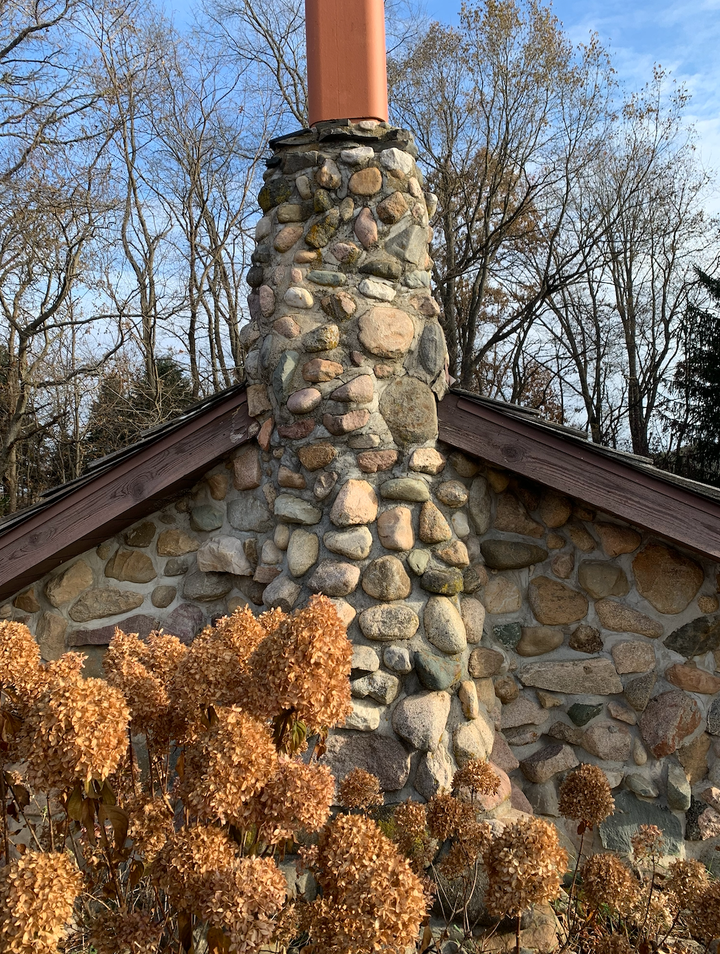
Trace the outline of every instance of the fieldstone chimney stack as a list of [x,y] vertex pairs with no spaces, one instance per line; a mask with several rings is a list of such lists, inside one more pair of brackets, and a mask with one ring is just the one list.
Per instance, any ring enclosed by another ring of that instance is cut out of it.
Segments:
[[309,120],[311,127],[317,123],[342,119],[388,121],[388,113],[384,0],[306,0],[307,63],[309,96]]

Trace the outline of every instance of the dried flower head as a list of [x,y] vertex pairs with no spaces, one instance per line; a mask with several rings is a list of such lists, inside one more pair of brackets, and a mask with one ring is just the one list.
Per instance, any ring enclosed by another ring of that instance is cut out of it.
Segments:
[[9,621],[1,621],[0,626],[0,687],[13,689],[22,702],[28,702],[35,696],[39,679],[41,658],[39,646],[26,625]]
[[349,809],[367,809],[384,804],[384,798],[380,789],[380,783],[377,776],[362,769],[356,768],[348,773],[340,784],[339,797],[340,804]]
[[586,828],[594,828],[613,812],[615,807],[607,777],[600,767],[590,764],[582,764],[566,776],[559,788],[559,811],[562,816],[577,820]]
[[95,924],[91,934],[92,944],[98,954],[156,954],[163,931],[163,925],[156,922],[148,915],[138,911],[132,912],[111,912],[105,911]]
[[632,837],[631,842],[632,848],[637,862],[640,862],[648,858],[655,863],[662,856],[663,844],[663,833],[657,826],[651,825],[641,825]]
[[73,671],[74,660],[70,659],[67,664],[50,669],[42,694],[28,717],[28,779],[34,787],[46,791],[55,789],[63,791],[74,786],[77,782],[102,781],[115,772],[126,751],[129,710],[121,692],[100,679],[84,679],[79,671]]
[[75,901],[82,891],[83,879],[69,855],[54,853],[28,852],[0,870],[0,935],[2,950],[8,954],[55,954],[71,919]]
[[710,880],[705,886],[695,897],[693,902],[690,906],[687,918],[687,923],[694,938],[698,939],[708,947],[715,939],[720,938],[720,880]]
[[701,894],[709,884],[709,876],[708,871],[704,864],[696,860],[674,859],[669,866],[669,875],[665,883],[666,891],[678,911],[692,908],[695,898]]
[[602,906],[606,906],[624,915],[628,914],[636,903],[639,890],[639,883],[627,866],[614,853],[598,853],[588,858],[584,863],[581,874],[583,896],[591,909],[596,909]]
[[208,877],[215,871],[232,868],[236,859],[235,846],[224,832],[217,828],[197,826],[192,828],[184,828],[166,841],[153,866],[153,877],[156,882],[167,894],[172,904],[180,911],[193,911],[197,906],[209,903],[213,892],[208,886]]
[[610,935],[602,938],[594,942],[594,954],[633,954],[633,948],[627,938],[621,935]]
[[534,817],[529,817],[507,825],[500,834],[493,838],[483,852],[483,858],[489,882],[486,894],[488,909],[494,916],[517,916],[534,904],[552,901],[559,896],[561,879],[565,872],[568,858],[567,853],[560,845],[557,831],[554,826]]
[[488,761],[483,759],[471,759],[460,769],[455,772],[452,783],[454,792],[469,790],[471,801],[475,795],[491,796],[496,794],[499,790],[501,785],[501,780]]
[[123,803],[129,818],[129,835],[133,842],[134,854],[141,856],[147,865],[151,864],[174,832],[173,813],[167,802],[162,798],[132,798]]
[[459,834],[464,826],[475,820],[475,811],[469,803],[460,800],[449,794],[441,793],[433,797],[427,805],[427,815],[428,825],[431,835],[441,843],[448,838]]
[[269,845],[275,845],[292,838],[297,832],[317,832],[328,820],[335,790],[335,782],[329,768],[315,763],[308,765],[298,759],[280,757],[276,771],[259,794],[249,804],[250,816],[256,825],[259,839]]
[[130,708],[133,734],[142,733],[150,735],[163,723],[167,723],[170,701],[167,689],[145,664],[145,647],[137,634],[127,634],[116,628],[115,635],[109,645],[103,663],[108,683],[122,692]]
[[475,822],[465,824],[446,855],[439,864],[439,869],[448,879],[452,880],[464,874],[471,872],[479,858],[488,848],[492,840],[492,827],[486,822]]
[[370,950],[398,954],[416,940],[419,923],[426,913],[428,902],[420,880],[373,821],[362,815],[341,815],[332,820],[320,834],[316,855],[316,877],[323,891],[322,897],[308,906],[307,929],[312,941],[326,954],[362,954]]
[[262,641],[249,660],[251,677],[246,683],[242,704],[258,718],[271,719],[284,712],[292,712],[297,719],[305,724],[310,734],[342,723],[351,711],[349,680],[352,652],[345,629],[332,602],[326,596],[313,596],[308,606],[287,617]]
[[217,709],[215,723],[196,742],[186,748],[184,772],[179,788],[179,793],[187,810],[201,818],[208,820],[231,821],[245,828],[247,821],[247,804],[269,782],[277,767],[277,753],[268,729],[238,707]]
[[422,876],[423,872],[433,861],[437,852],[438,843],[430,834],[427,828],[427,811],[424,805],[409,799],[395,809],[392,821],[392,837],[401,853],[406,857],[413,871]]

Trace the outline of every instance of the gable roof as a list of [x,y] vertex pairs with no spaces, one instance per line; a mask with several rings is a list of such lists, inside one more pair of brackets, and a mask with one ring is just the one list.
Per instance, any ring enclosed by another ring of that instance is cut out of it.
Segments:
[[[248,415],[245,386],[237,385],[189,408],[183,415],[144,433],[138,442],[90,464],[82,476],[48,492],[35,505],[0,521],[0,601],[15,594],[70,558],[95,546],[186,492],[221,457],[256,436],[260,426]],[[454,389],[439,404],[439,438],[447,444],[551,488],[711,558],[720,559],[720,490],[669,474],[653,466],[650,460],[588,442],[580,431],[543,420],[537,412]]]
[[258,432],[259,426],[247,413],[246,387],[237,385],[193,406],[171,421],[145,432],[138,442],[92,463],[80,477],[48,492],[35,505],[0,521],[0,601],[19,591],[67,560],[95,546],[176,498],[192,486],[220,457],[249,440]]

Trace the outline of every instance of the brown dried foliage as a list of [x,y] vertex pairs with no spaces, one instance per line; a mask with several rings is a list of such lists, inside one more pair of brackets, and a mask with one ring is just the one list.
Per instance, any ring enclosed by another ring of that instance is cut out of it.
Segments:
[[591,829],[598,825],[614,811],[614,803],[607,777],[600,767],[590,764],[582,764],[566,776],[559,788],[559,811],[562,816],[579,821],[581,825]]
[[614,853],[597,853],[586,860],[582,869],[582,894],[590,909],[597,909],[604,905],[624,915],[628,915],[637,902],[640,885],[629,869]]
[[378,777],[360,768],[355,768],[348,773],[340,784],[339,796],[340,804],[349,809],[368,809],[382,805],[384,801]]

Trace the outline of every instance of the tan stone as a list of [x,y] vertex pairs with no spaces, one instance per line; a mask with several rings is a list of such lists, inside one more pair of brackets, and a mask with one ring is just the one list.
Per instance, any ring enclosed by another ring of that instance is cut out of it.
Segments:
[[246,392],[248,405],[248,414],[252,417],[257,417],[266,412],[271,410],[272,406],[266,386],[262,384],[248,385]]
[[419,444],[436,437],[438,432],[437,405],[435,395],[429,386],[412,375],[405,375],[391,380],[381,395],[379,409],[396,443],[404,445]]
[[298,456],[303,466],[308,470],[312,472],[327,466],[336,457],[337,449],[332,445],[328,443],[317,443],[303,446],[298,451]]
[[555,533],[551,533],[547,535],[546,543],[549,550],[560,550],[566,545],[566,541],[562,535]]
[[358,455],[358,465],[361,471],[365,473],[376,473],[388,470],[394,466],[398,458],[398,452],[393,450],[382,450],[378,451],[366,451]]
[[608,523],[595,523],[595,528],[600,538],[601,544],[608,556],[616,557],[622,554],[632,552],[639,547],[642,539],[638,532],[630,528]]
[[153,605],[158,608],[164,608],[170,605],[177,595],[177,588],[169,585],[161,585],[154,588],[151,595],[151,601]]
[[277,251],[282,253],[290,250],[302,237],[304,228],[300,225],[286,225],[276,236],[274,242],[274,246]]
[[207,478],[208,487],[211,497],[215,500],[223,500],[226,496],[228,488],[228,479],[226,475],[222,474],[214,474]]
[[333,436],[340,436],[358,430],[366,425],[370,418],[369,410],[363,409],[361,410],[354,410],[342,415],[335,415],[327,414],[323,415],[323,425]]
[[252,444],[241,449],[233,461],[233,480],[235,489],[242,491],[250,490],[259,487],[262,481],[262,473],[258,450]]
[[16,608],[28,613],[35,613],[39,611],[41,607],[36,597],[33,589],[29,589],[20,594],[14,599],[13,604]]
[[378,534],[381,544],[387,549],[398,551],[404,551],[412,549],[414,542],[414,536],[412,526],[412,513],[407,507],[396,507],[382,513],[378,516],[377,523]]
[[539,516],[548,528],[555,529],[563,526],[569,520],[572,510],[572,506],[570,501],[567,497],[548,490],[542,497],[539,507]]
[[580,565],[578,571],[578,583],[590,596],[596,599],[612,596],[625,596],[629,591],[629,584],[626,576],[622,568],[611,563],[602,561],[583,561]]
[[556,662],[546,661],[528,664],[518,671],[518,675],[524,685],[569,694],[607,695],[623,692],[622,683],[612,662],[604,658],[594,658],[580,661],[568,661]]
[[344,531],[335,531],[326,533],[323,538],[324,546],[332,552],[357,560],[365,559],[370,553],[373,543],[373,536],[365,525]]
[[408,204],[402,192],[394,192],[377,205],[377,211],[378,217],[386,224],[394,224],[399,221],[408,210]]
[[528,596],[531,608],[537,620],[541,623],[548,625],[556,625],[565,624],[577,621],[585,617],[588,611],[588,602],[584,594],[548,577],[540,576],[531,580],[528,590]]
[[627,706],[619,702],[612,700],[608,703],[608,711],[613,718],[631,725],[637,724],[637,713]]
[[471,652],[468,663],[468,671],[472,677],[480,679],[490,677],[499,674],[504,663],[504,657],[502,653],[485,647],[478,647]]
[[585,527],[579,524],[573,524],[568,527],[568,533],[572,542],[576,547],[584,552],[591,552],[596,549],[597,544],[593,537]]
[[633,559],[633,569],[637,590],[655,609],[664,614],[676,614],[682,612],[694,598],[703,582],[704,576],[702,568],[694,561],[675,550],[662,544],[649,544]]
[[38,621],[36,631],[36,637],[40,647],[42,658],[47,661],[56,660],[65,652],[65,636],[67,628],[67,622],[62,616],[49,612],[44,612]]
[[461,613],[466,631],[467,641],[470,643],[477,643],[481,641],[483,635],[485,616],[486,615],[485,608],[478,600],[466,597],[461,600]]
[[[125,533],[124,538],[127,545],[132,547],[145,548],[151,543],[154,537],[156,529],[155,524],[151,521],[144,521],[144,522],[132,528]],[[98,548],[98,554],[101,559],[106,559],[112,554],[108,553],[104,558],[100,553]]]
[[431,475],[436,475],[443,471],[446,464],[446,459],[442,454],[433,448],[418,448],[413,453],[410,459],[409,466],[410,470]]
[[690,784],[697,784],[707,776],[708,768],[707,756],[711,745],[711,740],[707,733],[702,733],[694,739],[677,750],[677,755]]
[[655,651],[651,644],[636,640],[617,643],[610,649],[618,674],[639,673],[649,671],[655,667]]
[[522,636],[515,649],[518,654],[525,657],[537,656],[552,651],[562,645],[564,638],[562,631],[545,626],[522,627]]
[[330,396],[331,400],[340,402],[362,404],[366,404],[372,401],[374,393],[373,377],[369,374],[360,374],[333,392]]
[[372,167],[359,170],[352,175],[349,182],[349,190],[357,195],[368,196],[376,194],[382,187],[382,175],[379,169]]
[[118,580],[122,582],[147,583],[156,578],[157,573],[151,559],[147,554],[134,550],[119,549],[106,565],[104,573],[106,577]]
[[565,701],[564,697],[541,689],[536,689],[536,695],[541,706],[546,709],[549,709],[563,706]]
[[510,493],[505,493],[498,498],[497,511],[494,525],[496,529],[525,535],[537,538],[542,537],[545,529],[538,523],[530,518],[525,508],[518,498]]
[[336,362],[318,358],[314,358],[303,365],[303,378],[310,383],[319,383],[333,380],[342,374],[344,369],[342,365]]
[[121,591],[107,586],[90,590],[74,603],[69,613],[71,619],[77,622],[85,622],[96,619],[122,614],[138,607],[145,601],[142,594],[131,591]]
[[200,545],[198,540],[191,537],[183,531],[178,529],[171,529],[162,532],[159,536],[157,542],[157,553],[161,556],[178,556],[197,551]]
[[571,575],[574,568],[575,558],[574,553],[563,553],[554,557],[551,563],[551,569],[555,576],[562,579],[568,579]]
[[305,489],[307,485],[304,476],[296,472],[284,465],[281,465],[278,471],[278,485],[283,488],[298,489]]
[[450,566],[460,567],[464,567],[468,566],[470,562],[466,545],[461,540],[454,540],[449,546],[436,550],[437,557]]
[[716,596],[712,595],[704,595],[699,597],[697,602],[698,608],[703,614],[712,614],[716,612],[720,606],[720,602]]
[[602,651],[603,647],[603,640],[600,631],[593,627],[586,624],[582,624],[573,631],[570,637],[568,645],[571,649],[590,654],[594,654]]
[[603,627],[616,632],[629,632],[653,638],[657,638],[663,635],[663,627],[661,623],[632,608],[610,599],[600,599],[595,604],[595,609]]
[[376,599],[388,602],[407,598],[412,590],[412,584],[400,560],[392,556],[384,556],[372,561],[364,572],[362,580],[362,588],[370,596]]
[[511,702],[519,696],[520,689],[514,678],[509,673],[493,681],[494,682],[494,689],[496,697],[500,700],[502,704],[507,704]]
[[486,472],[487,479],[494,492],[499,494],[504,492],[509,487],[509,475],[505,472],[497,470],[493,468],[488,468]]
[[702,694],[713,695],[720,691],[720,679],[703,670],[688,664],[675,664],[666,670],[664,676],[667,681],[686,691]]
[[374,489],[368,482],[363,480],[350,479],[341,488],[333,505],[330,515],[331,522],[336,526],[343,527],[373,523],[377,517],[378,503]]
[[626,762],[631,754],[633,741],[629,729],[608,720],[597,720],[583,733],[582,746],[591,754],[604,761]]
[[45,587],[45,595],[52,606],[59,607],[74,599],[84,590],[91,586],[93,581],[92,570],[84,560],[79,560],[65,571],[50,580]]
[[454,508],[463,506],[467,503],[468,497],[468,491],[466,487],[461,481],[453,480],[444,482],[437,487],[436,495],[440,502],[449,507]]
[[358,323],[360,341],[365,348],[373,354],[383,357],[396,358],[405,354],[412,344],[415,331],[412,320],[408,314],[396,308],[388,307],[377,307],[371,309],[361,316]]
[[493,614],[502,614],[516,612],[522,606],[522,599],[519,589],[513,581],[505,577],[497,576],[490,579],[486,586],[484,598],[486,610]]
[[477,718],[480,713],[478,696],[475,684],[472,680],[465,680],[460,683],[458,694],[465,718],[469,720]]
[[452,538],[452,531],[447,521],[436,505],[427,500],[422,507],[420,513],[418,534],[421,541],[427,544],[435,544],[448,541]]
[[297,577],[301,576],[305,573],[316,563],[319,553],[319,540],[315,533],[301,529],[297,529],[292,534],[289,541],[287,551],[288,569],[292,576]]

